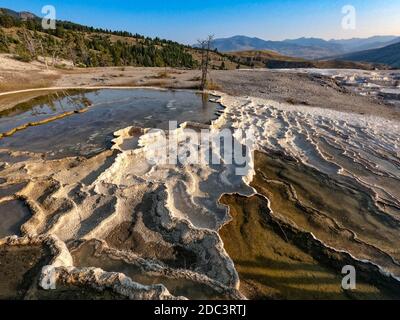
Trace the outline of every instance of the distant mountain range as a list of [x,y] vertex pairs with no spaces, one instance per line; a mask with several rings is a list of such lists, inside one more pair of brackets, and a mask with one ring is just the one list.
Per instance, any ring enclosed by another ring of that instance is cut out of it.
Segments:
[[289,39],[281,41],[270,41],[257,38],[253,38],[245,36],[235,36],[230,38],[222,38],[214,40],[213,44],[213,48],[221,52],[232,52],[254,50],[271,50],[287,56],[297,57],[307,59],[321,59],[321,58],[337,56],[353,52],[381,48],[400,41],[400,37],[396,36],[376,36],[368,38],[356,38],[345,40],[326,40],[318,38],[309,38]]
[[393,44],[381,48],[351,53],[336,57],[336,59],[350,61],[360,61],[372,63],[386,64],[394,68],[400,68],[400,42]]
[[384,69],[388,68],[377,63],[360,62],[356,60],[352,61],[340,60],[341,59],[323,60],[307,60],[300,58],[291,57],[282,55],[273,51],[263,50],[252,50],[248,51],[229,52],[229,54],[233,60],[235,60],[239,63],[247,66],[251,68],[268,68],[272,69],[281,68],[316,68],[333,69],[331,68],[357,69],[372,70],[376,68]]

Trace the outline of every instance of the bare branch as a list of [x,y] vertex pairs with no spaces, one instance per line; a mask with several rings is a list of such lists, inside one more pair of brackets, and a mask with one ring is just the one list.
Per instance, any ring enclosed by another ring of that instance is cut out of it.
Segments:
[[23,39],[25,43],[26,48],[29,52],[31,56],[31,58],[35,59],[37,57],[36,50],[36,45],[34,39],[31,35],[31,33],[24,28],[22,30]]
[[212,42],[214,38],[214,36],[213,35],[209,35],[206,40],[198,40],[198,42],[200,46],[202,54],[201,68],[202,72],[201,86],[200,87],[202,91],[206,88],[208,71],[209,66],[210,52],[212,46]]

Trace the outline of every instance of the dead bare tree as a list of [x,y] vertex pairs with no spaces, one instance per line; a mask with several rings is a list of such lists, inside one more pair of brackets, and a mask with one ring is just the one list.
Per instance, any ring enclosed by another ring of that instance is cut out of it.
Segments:
[[31,59],[36,59],[37,57],[36,48],[36,44],[34,39],[29,31],[24,28],[22,28],[22,34],[26,49],[27,49],[31,57]]
[[43,43],[41,38],[38,39],[40,50],[41,48],[42,59],[43,59],[47,70],[49,70],[48,62],[47,61],[47,57],[45,53],[44,46],[43,48]]
[[59,48],[55,47],[53,50],[52,55],[52,65],[55,66],[57,65],[57,63],[59,55]]
[[206,40],[198,40],[199,47],[201,50],[201,65],[202,75],[200,89],[203,90],[206,88],[207,82],[208,70],[209,66],[210,52],[212,44],[214,37],[213,35],[209,35]]
[[63,40],[62,45],[61,47],[63,48],[62,50],[69,58],[72,62],[73,66],[76,66],[77,60],[77,54],[75,46],[76,46],[73,40],[74,39],[72,39],[68,37],[67,39]]

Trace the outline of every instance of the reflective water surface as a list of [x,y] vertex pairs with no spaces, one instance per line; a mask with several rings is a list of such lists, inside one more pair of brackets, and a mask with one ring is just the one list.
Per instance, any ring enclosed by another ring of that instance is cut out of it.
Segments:
[[[190,91],[163,91],[144,89],[131,89],[127,90],[113,89],[100,89],[102,90],[79,91],[75,90],[52,93],[18,105],[7,111],[0,113],[0,133],[6,133],[16,128],[24,127],[9,136],[0,139],[0,148],[23,151],[41,152],[46,153],[47,157],[56,158],[79,155],[88,156],[102,151],[110,146],[114,131],[130,126],[135,126],[145,128],[155,128],[168,129],[169,121],[173,120],[178,122],[191,121],[202,123],[207,123],[211,120],[216,118],[215,112],[222,109],[218,104],[211,102],[200,94]],[[48,119],[53,120],[46,123]]]

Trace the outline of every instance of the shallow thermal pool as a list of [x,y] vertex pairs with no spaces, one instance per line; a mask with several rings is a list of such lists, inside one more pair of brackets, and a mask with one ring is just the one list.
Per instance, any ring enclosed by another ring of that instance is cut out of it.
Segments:
[[[41,97],[17,105],[13,108],[0,113],[0,133],[6,133],[16,128],[24,127],[11,135],[0,138],[0,148],[22,151],[45,153],[48,158],[55,158],[79,155],[88,156],[99,152],[109,147],[115,131],[130,126],[135,126],[145,128],[155,128],[168,129],[170,119],[179,123],[187,121],[192,121],[200,123],[207,123],[216,118],[216,112],[222,109],[221,105],[209,101],[209,97],[192,91],[168,91],[144,89],[101,89],[99,90],[74,90],[49,93]],[[47,123],[47,119],[53,119]],[[65,118],[60,116],[66,114]]]

